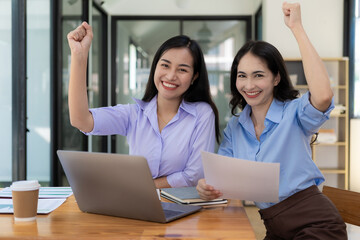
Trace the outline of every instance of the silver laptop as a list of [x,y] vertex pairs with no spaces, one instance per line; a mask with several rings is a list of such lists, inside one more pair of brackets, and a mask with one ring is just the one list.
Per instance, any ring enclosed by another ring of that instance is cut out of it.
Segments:
[[98,153],[58,150],[57,153],[75,197],[78,205],[81,211],[85,212],[129,218],[157,222],[166,223],[193,213],[201,209],[201,207],[197,206],[180,205],[175,203],[161,202],[157,193],[155,185],[146,159],[141,156],[135,156],[120,154]]

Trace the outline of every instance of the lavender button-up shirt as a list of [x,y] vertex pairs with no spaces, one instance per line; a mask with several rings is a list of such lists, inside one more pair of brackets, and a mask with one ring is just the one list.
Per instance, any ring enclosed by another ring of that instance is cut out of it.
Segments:
[[90,109],[94,119],[94,129],[86,135],[112,135],[117,134],[126,136],[129,145],[130,155],[142,155],[147,159],[153,179],[157,178],[167,176],[167,181],[172,187],[195,186],[200,178],[204,178],[201,156],[200,154],[202,150],[212,152],[214,151],[215,143],[215,117],[210,105],[204,102],[197,102],[191,103],[182,101],[177,113],[171,121],[164,127],[160,133],[158,126],[156,96],[150,102],[146,102],[136,99],[136,104],[130,104],[124,105],[120,104],[113,107],[107,107]]

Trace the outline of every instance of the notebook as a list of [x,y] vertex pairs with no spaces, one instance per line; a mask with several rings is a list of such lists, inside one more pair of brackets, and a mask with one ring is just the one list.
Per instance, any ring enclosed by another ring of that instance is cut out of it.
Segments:
[[222,205],[227,203],[227,199],[221,199],[205,200],[201,199],[196,189],[196,187],[181,187],[179,188],[162,188],[161,191],[161,196],[177,203],[184,204],[199,205],[203,206],[210,205]]
[[141,220],[165,223],[180,218],[200,210],[202,208],[198,206],[179,205],[175,203],[163,202],[160,201],[147,161],[144,157],[121,154],[99,153],[93,153],[87,152],[58,150],[57,153],[78,205],[81,211],[86,212]]

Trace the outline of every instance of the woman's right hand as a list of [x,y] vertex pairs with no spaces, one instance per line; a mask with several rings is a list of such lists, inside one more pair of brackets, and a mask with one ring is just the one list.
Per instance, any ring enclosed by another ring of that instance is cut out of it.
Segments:
[[93,37],[92,27],[86,22],[84,22],[72,31],[68,33],[67,37],[71,52],[72,56],[74,54],[87,58]]
[[300,27],[302,28],[301,12],[300,5],[299,3],[291,3],[283,2],[282,9],[283,11],[285,24],[292,30]]
[[74,30],[70,32],[67,36],[68,41],[71,51],[71,55],[70,78],[69,85],[68,98],[70,121],[71,125],[75,127],[84,132],[92,132],[94,125],[94,121],[92,115],[89,111],[88,101],[86,80],[87,66],[87,59],[93,36],[92,27],[85,22],[84,22]]
[[205,179],[200,179],[196,188],[201,199],[207,200],[211,200],[219,198],[223,195],[222,194],[219,190],[214,189],[214,187],[210,185],[206,184],[206,183]]

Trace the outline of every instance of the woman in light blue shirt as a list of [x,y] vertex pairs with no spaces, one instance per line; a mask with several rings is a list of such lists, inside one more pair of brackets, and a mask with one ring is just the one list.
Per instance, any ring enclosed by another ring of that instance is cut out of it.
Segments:
[[[300,5],[284,3],[283,10],[286,25],[290,28],[298,43],[302,59],[306,79],[309,88],[309,92],[297,99],[298,91],[294,89],[290,81],[282,56],[275,47],[268,43],[260,41],[250,41],[241,48],[235,57],[231,70],[232,114],[234,115],[224,131],[224,139],[219,149],[218,153],[222,155],[255,161],[280,163],[279,202],[268,203],[256,202],[267,231],[266,239],[346,239],[346,228],[344,223],[335,207],[328,198],[320,192],[317,186],[325,181],[323,176],[311,158],[310,140],[324,122],[329,119],[329,114],[334,107],[333,96],[327,72],[319,56],[306,35],[301,23]],[[221,192],[208,185],[203,178],[198,184],[197,188],[200,196],[206,200],[221,197]],[[237,116],[236,111],[238,107],[243,111]]]
[[69,107],[71,124],[88,135],[109,135],[118,134],[126,136],[129,146],[130,154],[143,156],[147,158],[154,181],[157,188],[195,186],[200,178],[204,178],[200,154],[201,150],[214,152],[215,142],[219,137],[219,129],[218,112],[211,98],[207,72],[202,51],[197,43],[186,36],[178,36],[171,38],[162,44],[156,53],[152,64],[145,94],[142,100],[135,99],[135,104],[119,105],[88,110],[88,106],[86,86],[86,73],[87,57],[93,35],[91,27],[85,22],[68,34],[68,40],[71,50],[71,67],[69,89]]

